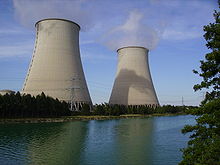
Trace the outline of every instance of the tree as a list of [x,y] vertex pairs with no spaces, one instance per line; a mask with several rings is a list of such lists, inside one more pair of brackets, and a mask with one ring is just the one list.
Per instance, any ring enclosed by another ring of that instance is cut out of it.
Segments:
[[[186,125],[182,131],[183,134],[191,133],[187,148],[182,149],[183,155],[183,160],[178,164],[183,165],[220,165],[220,11],[215,10],[214,14],[215,22],[203,27],[205,32],[204,37],[207,42],[206,47],[212,51],[205,55],[205,60],[199,62],[202,64],[200,66],[201,72],[195,71],[194,69],[194,73],[198,74],[204,79],[201,83],[194,86],[195,91],[203,89],[209,89],[206,93],[205,99],[203,100],[200,108],[189,110],[188,113],[189,114],[198,116],[196,120],[196,125]],[[219,7],[220,9],[220,0],[218,0]]]
[[82,115],[90,115],[90,105],[88,104],[83,104],[82,107],[81,111],[80,111]]
[[196,115],[201,117],[196,118],[197,124],[193,126],[189,125],[185,126],[185,127],[182,131],[184,134],[189,132],[194,133],[190,136],[190,140],[188,143],[188,147],[182,150],[183,152],[183,159],[180,163],[180,165],[219,165],[220,163],[220,99],[216,99],[212,101],[211,101],[200,108],[189,111],[191,115]]
[[[204,101],[202,103],[204,104],[209,101],[215,98],[219,98],[220,96],[220,12],[215,10],[213,15],[215,19],[215,23],[210,23],[209,25],[205,26],[204,27],[205,35],[204,33],[204,38],[205,38],[207,42],[206,47],[211,50],[211,52],[206,54],[205,56],[205,60],[200,60],[201,65],[200,66],[201,72],[199,72],[195,70],[192,71],[195,73],[200,75],[203,79],[203,81],[199,84],[195,85],[194,88],[195,91],[200,90],[204,88],[207,88],[211,90],[207,92],[206,91],[206,96]],[[220,9],[220,0],[218,0],[219,6]]]

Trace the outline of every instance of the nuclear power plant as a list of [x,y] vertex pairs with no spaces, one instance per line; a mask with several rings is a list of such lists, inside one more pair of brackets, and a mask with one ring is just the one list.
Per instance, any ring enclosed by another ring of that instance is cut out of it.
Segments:
[[[80,26],[74,22],[63,19],[51,18],[49,19],[44,19],[39,21],[35,24],[36,30],[36,36],[35,45],[32,58],[24,84],[21,92],[25,94],[30,94],[34,96],[41,94],[43,92],[47,95],[60,100],[72,103],[76,106],[81,105],[83,103],[92,104],[84,74],[80,55],[79,40],[79,36]],[[109,102],[109,104],[128,105],[142,105],[159,106],[159,104],[153,84],[150,72],[148,58],[148,49],[136,46],[129,46],[127,47],[123,47],[117,50],[118,56],[118,63],[116,76]]]
[[70,102],[74,102],[74,104],[79,104],[83,103],[92,104],[84,74],[80,55],[79,42],[79,36],[80,26],[72,21],[61,19],[56,19],[52,18],[38,21],[35,25],[36,29],[36,36],[35,45],[32,58],[26,78],[23,86],[22,93],[34,95],[35,96],[40,94],[43,92],[47,95],[52,97],[57,98],[62,101]]
[[150,72],[148,58],[148,49],[141,47],[134,46],[130,46],[128,47],[124,47],[117,50],[118,56],[118,61],[116,77],[114,83],[112,91],[109,102],[110,104],[127,105],[140,105],[159,106],[159,104],[153,84]]

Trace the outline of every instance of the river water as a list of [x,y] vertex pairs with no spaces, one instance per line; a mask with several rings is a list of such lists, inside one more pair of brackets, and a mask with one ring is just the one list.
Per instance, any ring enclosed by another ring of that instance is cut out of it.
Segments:
[[0,124],[0,165],[21,165],[25,164],[44,165],[118,165],[176,165],[181,159],[181,154],[180,149],[186,146],[188,139],[188,135],[182,135],[181,130],[185,124],[195,124],[195,120],[193,116],[182,115],[184,116],[155,117],[145,118],[119,119],[115,120],[102,120],[78,121],[62,123],[47,123],[25,124]]

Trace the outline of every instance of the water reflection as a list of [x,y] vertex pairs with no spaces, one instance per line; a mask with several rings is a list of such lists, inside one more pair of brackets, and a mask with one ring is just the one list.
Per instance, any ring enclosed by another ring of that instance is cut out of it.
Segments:
[[86,149],[84,153],[83,152],[84,158],[84,164],[91,164],[102,165],[103,163],[111,165],[114,164],[127,165],[132,164],[136,164],[140,165],[144,164],[148,164],[148,162],[151,162],[151,137],[152,127],[153,123],[151,119],[148,120],[144,119],[133,119],[127,120],[120,119],[122,120],[98,121],[91,121],[89,124],[88,133],[86,141]]
[[180,133],[181,128],[186,124],[190,124],[194,122],[194,118],[187,116],[179,116],[175,117],[163,117],[157,118],[108,120],[102,121],[83,121],[64,123],[21,124],[4,124],[0,125],[0,165],[8,164],[13,165],[33,164],[62,165],[62,164],[69,165],[131,165],[161,165],[166,164],[173,165],[178,163],[181,159],[181,155],[179,149],[184,147],[188,138]]
[[115,144],[114,135],[114,127],[118,122],[118,120],[111,120],[107,121],[90,121],[89,123],[88,132],[85,144],[86,146],[85,151],[83,154],[82,164],[88,164],[103,165],[104,161],[106,165],[109,164],[114,164],[115,160],[114,153]]
[[[67,123],[60,125],[57,127],[53,127],[53,129],[49,130],[44,130],[43,128],[36,134],[31,138],[33,139],[29,145],[28,150],[30,154],[32,164],[45,164],[50,165],[59,164],[57,165],[64,164],[69,164],[69,162],[73,162],[77,164],[81,163],[80,162],[80,158],[81,154],[85,148],[84,143],[86,135],[87,127],[87,122],[77,122],[73,123]],[[42,133],[44,134],[42,137]]]
[[33,124],[29,124],[7,125],[0,128],[0,143],[2,147],[0,149],[0,156],[4,155],[0,159],[0,164],[6,164],[6,162],[11,162],[8,164],[45,164],[50,165],[59,164],[70,164],[71,161],[79,165],[81,157],[81,153],[85,147],[84,144],[87,128],[87,122],[75,122],[73,123],[55,123]]
[[151,164],[152,160],[151,161],[152,153],[151,148],[152,142],[152,136],[153,120],[151,119],[145,120],[147,119],[134,119],[130,121],[124,120],[123,120],[118,124],[116,128],[117,134],[117,140],[118,160],[117,164],[124,165],[135,164],[142,165]]

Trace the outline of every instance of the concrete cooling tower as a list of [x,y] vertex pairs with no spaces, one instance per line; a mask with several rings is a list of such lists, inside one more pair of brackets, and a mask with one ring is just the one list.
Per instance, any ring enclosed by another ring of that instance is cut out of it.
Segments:
[[159,104],[153,84],[150,72],[148,60],[148,49],[147,49],[143,47],[129,46],[130,47],[124,47],[117,50],[118,54],[118,63],[116,77],[113,87],[109,102],[110,104],[129,105],[143,105],[158,106]]
[[61,19],[44,19],[36,23],[36,37],[34,50],[33,55],[26,78],[23,86],[22,93],[30,94],[35,96],[43,92],[47,95],[62,100],[69,102],[80,103],[86,103],[91,104],[91,99],[88,90],[83,70],[80,56],[79,43],[79,34],[80,26],[72,21]]

